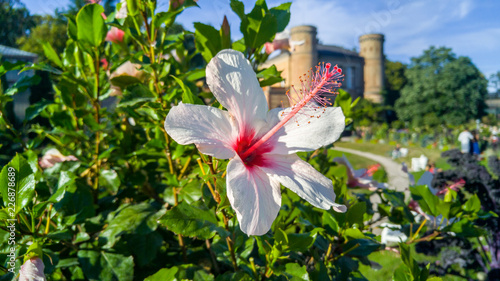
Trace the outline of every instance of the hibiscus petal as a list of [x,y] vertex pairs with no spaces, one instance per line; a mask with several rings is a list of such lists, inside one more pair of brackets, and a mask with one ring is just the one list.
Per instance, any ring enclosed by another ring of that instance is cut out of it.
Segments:
[[229,162],[227,169],[227,196],[232,206],[236,213],[242,231],[248,235],[262,235],[268,232],[279,211],[281,203],[281,196],[280,185],[278,181],[272,179],[257,167],[247,168],[238,156]]
[[174,106],[170,111],[165,120],[165,131],[178,143],[184,145],[194,143],[202,153],[213,156],[220,159],[226,159],[231,158],[236,154],[231,147],[231,136],[233,135],[230,117],[228,113],[217,108],[199,105],[187,104],[181,103],[177,106]]
[[346,212],[346,206],[335,203],[335,194],[333,190],[333,186],[332,181],[313,168],[310,164],[302,160],[296,154],[288,155],[276,155],[267,154],[266,158],[271,164],[267,167],[262,167],[262,170],[301,197],[316,207],[329,210],[332,206],[337,212]]
[[238,121],[240,130],[245,129],[256,119],[265,119],[268,109],[267,101],[256,77],[256,75],[249,61],[244,57],[242,53],[234,50],[227,49],[220,52],[210,61],[206,69],[206,73],[207,83],[216,98]]
[[[300,112],[288,122],[276,133],[274,137],[277,141],[272,154],[291,154],[300,151],[311,151],[330,144],[339,138],[345,127],[345,117],[342,111],[339,107],[328,107],[324,109],[318,109],[318,113],[310,108]],[[276,123],[291,110],[289,108],[278,112],[277,110],[269,111],[267,119],[268,123]]]
[[46,281],[46,279],[44,273],[44,266],[43,262],[40,258],[36,257],[26,261],[21,267],[19,274],[19,281]]

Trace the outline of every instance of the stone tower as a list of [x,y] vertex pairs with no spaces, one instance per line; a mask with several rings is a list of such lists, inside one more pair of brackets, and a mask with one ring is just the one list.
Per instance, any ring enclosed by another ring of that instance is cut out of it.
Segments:
[[377,103],[381,103],[382,99],[381,92],[384,88],[384,54],[383,50],[384,36],[383,34],[366,34],[359,37],[360,47],[360,51],[359,55],[364,58],[365,62],[364,67],[364,98],[365,98]]
[[[300,90],[301,85],[299,77],[308,73],[316,64],[318,59],[317,44],[317,31],[315,26],[303,25],[301,26],[297,26],[291,29],[291,33],[290,38],[292,42],[296,42],[292,51],[289,66],[288,85],[294,85],[297,90]],[[293,101],[294,90],[289,90]]]

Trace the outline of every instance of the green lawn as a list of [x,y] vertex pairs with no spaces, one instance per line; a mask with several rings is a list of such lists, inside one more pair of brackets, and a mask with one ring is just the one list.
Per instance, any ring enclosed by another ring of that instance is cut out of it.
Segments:
[[[402,157],[395,160],[400,163],[404,162],[410,165],[411,163],[411,158],[421,157],[422,154],[429,158],[430,163],[434,162],[437,168],[448,169],[449,165],[446,163],[445,159],[441,158],[441,151],[437,149],[432,149],[424,148],[416,146],[410,146],[412,147],[407,147],[409,151],[408,155],[406,157]],[[391,153],[395,147],[394,145],[377,143],[361,142],[363,143],[353,142],[336,142],[334,146],[353,149],[357,150],[364,151],[387,157],[391,157]]]
[[345,155],[353,167],[355,169],[366,168],[371,165],[377,164],[378,162],[356,155],[348,153],[333,150],[328,153],[332,155],[335,157],[342,157],[342,155]]
[[[390,251],[381,251],[372,253],[368,257],[369,259],[381,265],[381,269],[374,269],[371,267],[366,265],[360,264],[359,270],[368,280],[373,281],[391,281],[395,270],[402,264],[402,261],[398,254]],[[425,260],[426,256],[419,254],[421,255],[415,253],[414,249],[412,249],[412,256],[419,262],[427,263],[431,262],[435,262],[436,258],[434,260],[428,261]],[[441,277],[443,281],[465,281],[465,279],[459,277],[448,275],[446,275]]]

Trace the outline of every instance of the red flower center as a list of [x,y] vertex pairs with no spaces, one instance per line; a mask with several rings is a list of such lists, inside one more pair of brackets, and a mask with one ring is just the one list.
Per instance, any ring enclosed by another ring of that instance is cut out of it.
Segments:
[[241,159],[248,168],[256,166],[261,167],[270,167],[270,162],[266,159],[265,154],[272,151],[273,146],[268,143],[263,144],[256,149],[249,153],[245,153],[254,143],[258,141],[258,138],[255,137],[255,132],[252,130],[246,130],[239,135],[236,141],[233,145],[233,148],[237,153]]

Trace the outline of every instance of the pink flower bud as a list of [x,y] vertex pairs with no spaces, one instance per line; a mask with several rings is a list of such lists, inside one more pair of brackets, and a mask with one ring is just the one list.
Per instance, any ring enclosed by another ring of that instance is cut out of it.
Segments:
[[112,27],[108,32],[105,40],[114,43],[119,43],[123,42],[124,34],[125,34],[124,31],[118,28],[114,27]]
[[19,281],[46,281],[46,279],[44,273],[44,266],[43,261],[39,258],[37,256],[26,261],[21,267],[19,274]]
[[71,155],[67,156],[62,155],[57,149],[49,149],[40,160],[39,163],[40,167],[45,169],[48,168],[52,167],[57,163],[68,161],[78,161],[78,160],[75,156]]
[[223,32],[223,35],[226,36],[230,36],[230,27],[226,16],[224,16],[223,22],[221,28]]

